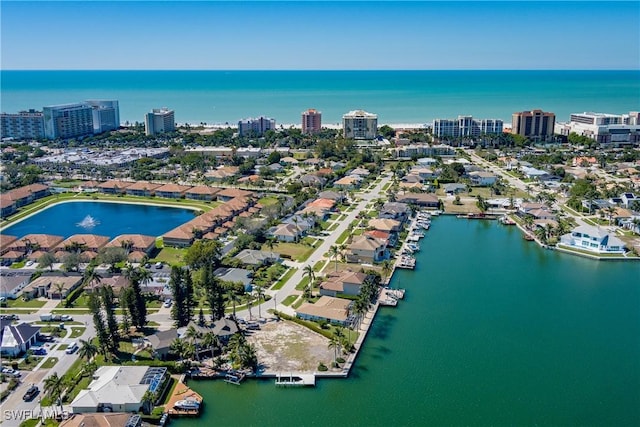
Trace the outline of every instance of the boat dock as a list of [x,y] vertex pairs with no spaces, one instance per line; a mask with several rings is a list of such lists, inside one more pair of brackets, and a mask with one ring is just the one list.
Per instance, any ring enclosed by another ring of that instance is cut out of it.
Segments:
[[286,387],[296,387],[315,386],[315,374],[290,374],[288,375],[277,374],[275,381],[275,386]]
[[245,373],[237,371],[233,372],[231,372],[226,374],[224,380],[227,383],[235,385],[240,385],[243,380],[245,379],[246,375]]
[[[192,390],[183,382],[179,380],[174,389],[165,407],[166,408],[165,412],[171,416],[199,416],[203,401],[202,396]],[[189,400],[198,402],[197,409],[187,409],[176,407],[177,402]]]

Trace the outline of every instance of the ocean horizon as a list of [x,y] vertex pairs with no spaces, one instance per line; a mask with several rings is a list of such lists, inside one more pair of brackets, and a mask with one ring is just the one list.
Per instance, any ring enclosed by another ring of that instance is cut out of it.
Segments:
[[323,124],[334,126],[340,124],[342,115],[351,110],[361,109],[377,114],[379,124],[430,124],[435,118],[454,118],[460,115],[471,115],[477,118],[501,119],[510,124],[512,112],[539,109],[554,112],[558,121],[567,121],[571,113],[590,111],[617,114],[621,114],[640,109],[640,70],[71,70],[1,70],[1,112],[11,113],[31,109],[41,110],[43,106],[78,102],[88,99],[115,99],[119,101],[121,123],[143,122],[145,113],[154,108],[166,107],[175,111],[176,123],[236,125],[238,120],[250,117],[266,116],[275,119],[278,124],[299,124],[302,111],[313,108],[322,112]]

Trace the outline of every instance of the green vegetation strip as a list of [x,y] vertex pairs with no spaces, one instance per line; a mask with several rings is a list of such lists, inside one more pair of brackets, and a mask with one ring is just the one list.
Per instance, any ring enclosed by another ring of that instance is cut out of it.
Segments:
[[69,338],[77,338],[81,336],[85,332],[86,328],[82,327],[73,327],[70,335]]
[[308,285],[309,281],[309,277],[307,276],[305,276],[295,288],[296,290],[303,291],[306,286]]
[[282,304],[286,306],[290,306],[298,297],[297,295],[289,295],[283,300]]
[[271,289],[273,290],[277,290],[281,289],[284,285],[291,277],[295,272],[297,268],[290,268],[278,281],[275,285],[273,285]]
[[54,357],[49,357],[41,366],[40,368],[43,369],[49,369],[55,366],[58,361],[58,358]]

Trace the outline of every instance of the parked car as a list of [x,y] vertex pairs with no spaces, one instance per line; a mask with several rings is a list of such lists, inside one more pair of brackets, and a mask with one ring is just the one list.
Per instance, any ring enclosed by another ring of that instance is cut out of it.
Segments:
[[171,307],[172,303],[172,300],[170,299],[166,299],[164,303],[163,302],[163,307],[167,308]]
[[73,354],[78,348],[77,344],[75,342],[71,342],[73,343],[70,343],[66,350],[65,349],[66,354]]
[[67,321],[73,321],[73,317],[69,315],[62,315],[60,319],[60,320],[64,322]]
[[162,269],[163,265],[163,263],[162,262],[158,262],[155,264],[155,268],[158,269]]
[[32,260],[30,260],[26,262],[25,266],[29,267],[33,265],[34,263],[34,261]]
[[23,398],[24,401],[30,401],[34,399],[35,397],[39,392],[39,388],[35,385],[32,384],[28,389],[24,395]]
[[46,349],[40,347],[38,348],[32,348],[32,351],[34,355],[46,355],[47,353]]

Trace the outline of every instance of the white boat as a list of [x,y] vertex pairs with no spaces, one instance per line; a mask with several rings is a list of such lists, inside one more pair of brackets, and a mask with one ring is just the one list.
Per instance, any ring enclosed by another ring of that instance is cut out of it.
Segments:
[[406,245],[407,249],[411,250],[413,252],[418,251],[420,250],[420,246],[418,244],[414,243],[409,243]]
[[201,403],[196,400],[190,399],[183,399],[185,400],[181,400],[177,401],[174,405],[174,408],[184,410],[197,410],[200,408],[200,404]]

